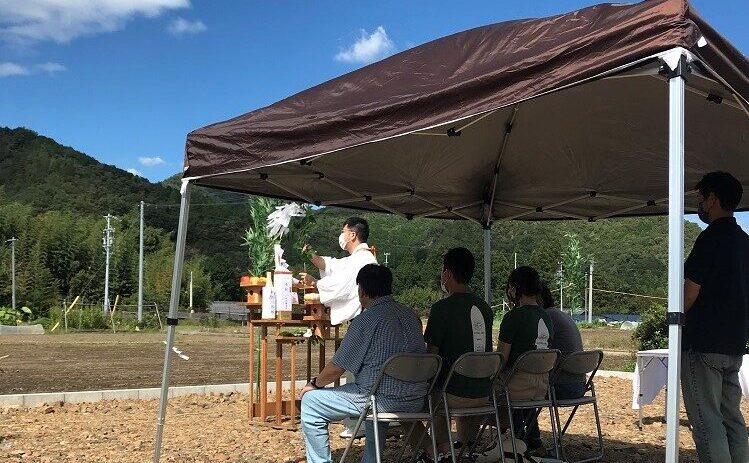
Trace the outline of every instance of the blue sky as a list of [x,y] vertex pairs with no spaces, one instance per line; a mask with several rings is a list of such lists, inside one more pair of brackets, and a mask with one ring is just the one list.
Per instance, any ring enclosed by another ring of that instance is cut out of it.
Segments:
[[[24,126],[123,169],[135,169],[150,180],[159,180],[180,171],[185,137],[190,130],[252,110],[361,66],[365,62],[464,29],[510,19],[545,16],[593,5],[599,1],[548,0],[543,2],[473,1],[464,3],[429,1],[284,2],[225,0],[0,0],[0,126]],[[749,53],[749,33],[746,28],[749,6],[745,0],[694,0],[693,5],[715,27],[745,54]]]

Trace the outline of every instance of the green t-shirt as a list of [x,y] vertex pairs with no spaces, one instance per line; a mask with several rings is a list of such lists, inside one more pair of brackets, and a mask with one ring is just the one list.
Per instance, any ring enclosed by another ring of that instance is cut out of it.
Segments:
[[553,324],[546,310],[536,305],[527,305],[514,308],[505,314],[500,325],[499,336],[499,341],[511,345],[510,353],[506,363],[506,368],[512,367],[519,356],[528,351],[538,349],[548,349],[550,341],[553,337]]
[[[492,341],[491,330],[493,317],[492,312],[487,303],[472,293],[457,293],[437,302],[432,306],[424,335],[427,344],[438,348],[438,352],[443,361],[442,367],[436,384],[436,388],[441,388],[454,362],[463,354],[469,352],[492,352]],[[447,392],[460,397],[471,398],[480,398],[489,395],[489,381],[465,377],[455,373],[447,388]]]

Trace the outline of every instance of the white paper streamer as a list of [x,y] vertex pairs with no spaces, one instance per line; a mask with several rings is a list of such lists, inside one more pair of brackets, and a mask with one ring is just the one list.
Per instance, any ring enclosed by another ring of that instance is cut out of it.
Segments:
[[[182,359],[185,360],[189,360],[190,357],[186,355],[180,350],[175,346],[173,346],[172,349],[173,352]],[[162,341],[162,343],[166,345],[167,344],[166,341]]]
[[303,217],[306,213],[303,207],[302,207],[296,203],[291,203],[280,206],[277,206],[275,211],[269,214],[267,227],[269,236],[276,238],[280,238],[288,233],[290,221],[292,217]]

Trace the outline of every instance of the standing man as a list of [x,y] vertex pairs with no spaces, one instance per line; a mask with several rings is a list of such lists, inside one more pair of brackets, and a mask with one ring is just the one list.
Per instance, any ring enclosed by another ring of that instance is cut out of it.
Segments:
[[745,422],[740,409],[741,391],[738,375],[747,341],[749,309],[749,236],[741,229],[733,215],[742,197],[743,189],[739,181],[730,174],[718,171],[706,174],[696,186],[699,218],[709,225],[698,237],[685,264],[684,298],[685,324],[683,334],[681,376],[683,396],[700,463],[747,463],[749,456],[749,446]]
[[[311,259],[312,264],[319,269],[321,277],[317,282],[309,275],[305,275],[305,284],[316,284],[320,297],[320,302],[330,308],[331,325],[338,325],[354,318],[360,313],[362,308],[360,303],[356,278],[359,272],[367,264],[377,264],[377,259],[368,245],[369,229],[368,223],[364,218],[352,217],[344,221],[338,240],[339,247],[350,255],[343,258],[323,257],[313,252]],[[346,438],[351,437],[355,424],[354,420],[346,420],[345,425],[346,429],[341,433],[341,437]],[[349,372],[344,376],[347,383],[354,382],[353,373]],[[310,245],[305,245],[304,250],[311,250]]]

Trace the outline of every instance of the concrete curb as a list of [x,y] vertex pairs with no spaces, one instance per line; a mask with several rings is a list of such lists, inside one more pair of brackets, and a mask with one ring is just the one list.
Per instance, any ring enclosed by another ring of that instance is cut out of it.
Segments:
[[45,333],[43,326],[40,324],[33,325],[24,325],[14,326],[4,325],[0,325],[0,335],[44,335]]
[[[106,400],[139,400],[158,399],[160,395],[160,388],[142,388],[138,389],[120,389],[110,390],[23,394],[0,395],[0,407],[17,407],[26,408],[61,402],[66,403],[91,403]],[[169,398],[196,394],[201,395],[236,392],[248,394],[248,383],[236,383],[234,384],[200,385],[196,386],[174,386],[169,388]],[[276,389],[275,382],[268,382],[268,394],[274,394]],[[303,380],[296,380],[296,388],[301,389],[307,382]],[[283,381],[283,389],[290,389],[290,381]]]
[[634,373],[632,372],[613,371],[607,370],[599,370],[596,374],[597,377],[610,377],[623,379],[632,381],[634,377]]

